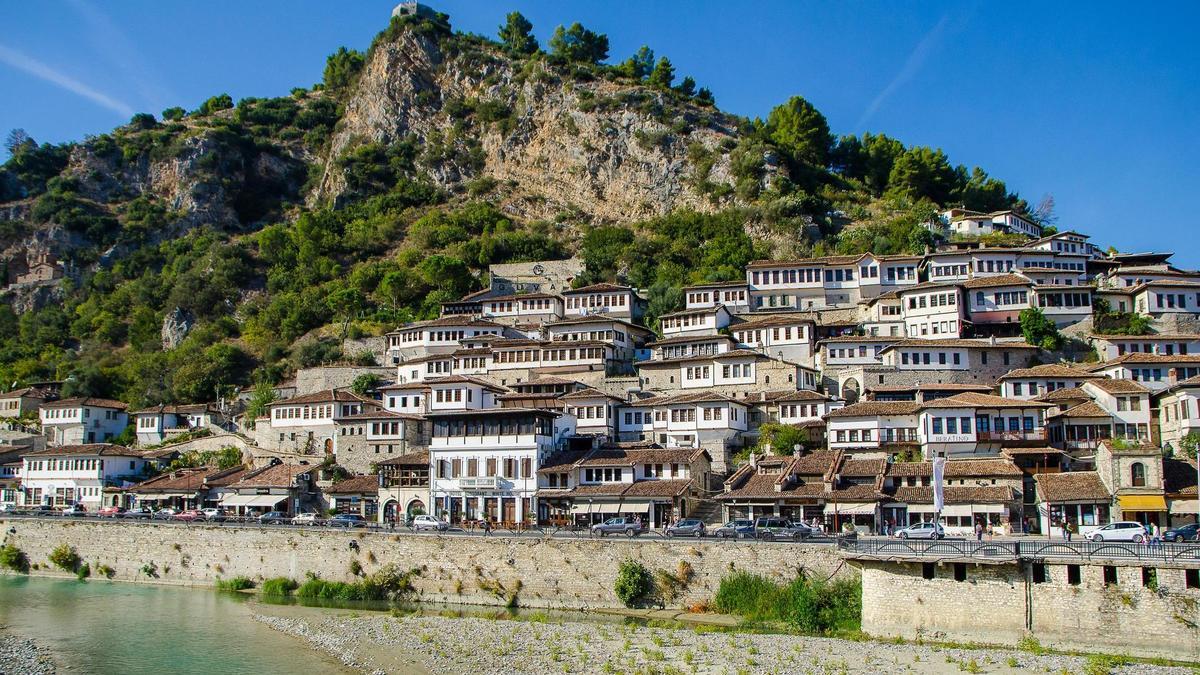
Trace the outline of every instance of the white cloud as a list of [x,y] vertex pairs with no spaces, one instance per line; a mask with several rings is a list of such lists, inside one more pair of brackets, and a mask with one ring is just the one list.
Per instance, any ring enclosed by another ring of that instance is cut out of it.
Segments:
[[76,79],[16,50],[0,45],[0,61],[16,69],[87,99],[120,115],[127,118],[133,115],[132,107],[121,101],[113,98]]
[[110,63],[138,93],[141,99],[140,103],[154,110],[164,108],[173,97],[162,84],[156,73],[151,60],[144,58],[134,42],[130,40],[125,31],[108,16],[88,0],[69,0],[71,4],[86,24],[88,39],[96,53]]
[[933,28],[922,38],[911,52],[900,70],[887,85],[870,103],[859,118],[856,128],[861,129],[891,95],[915,76],[923,66],[950,21],[948,16],[943,16]]

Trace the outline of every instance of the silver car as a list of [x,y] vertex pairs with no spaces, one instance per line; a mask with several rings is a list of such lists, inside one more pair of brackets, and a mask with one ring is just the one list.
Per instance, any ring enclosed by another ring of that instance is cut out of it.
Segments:
[[1084,536],[1092,542],[1118,541],[1142,543],[1148,540],[1147,532],[1141,523],[1130,521],[1119,521],[1101,527]]
[[698,519],[684,519],[664,529],[667,537],[688,536],[699,538],[705,536],[706,532],[706,527],[704,522]]
[[897,530],[894,535],[898,539],[929,539],[936,540],[945,538],[945,531],[940,523],[930,522],[921,522]]

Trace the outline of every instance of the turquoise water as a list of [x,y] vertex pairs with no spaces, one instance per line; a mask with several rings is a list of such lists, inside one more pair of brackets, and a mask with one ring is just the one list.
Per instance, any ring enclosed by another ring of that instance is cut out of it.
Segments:
[[75,672],[121,675],[176,673],[204,673],[272,675],[292,675],[298,673],[350,673],[336,661],[253,620],[248,602],[241,596],[208,590],[98,581],[87,582],[0,575],[0,626],[9,633],[33,638],[52,650],[61,666]]

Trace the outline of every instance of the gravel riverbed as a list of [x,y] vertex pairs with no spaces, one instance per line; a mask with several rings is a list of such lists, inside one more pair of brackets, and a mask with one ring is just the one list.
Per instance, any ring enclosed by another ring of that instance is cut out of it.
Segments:
[[31,639],[13,635],[0,630],[0,675],[51,675],[57,672],[56,664],[48,648],[40,645]]
[[347,665],[366,673],[639,673],[696,673],[700,674],[783,673],[1057,673],[1087,674],[1107,672],[1134,675],[1182,675],[1195,673],[1194,669],[1134,663],[1122,665],[1066,655],[1040,655],[1012,649],[974,649],[781,635],[699,631],[688,628],[656,628],[616,623],[548,622],[411,615],[402,617],[323,611],[317,614],[288,608],[263,607],[254,618],[276,629],[306,641],[311,647],[329,653]]

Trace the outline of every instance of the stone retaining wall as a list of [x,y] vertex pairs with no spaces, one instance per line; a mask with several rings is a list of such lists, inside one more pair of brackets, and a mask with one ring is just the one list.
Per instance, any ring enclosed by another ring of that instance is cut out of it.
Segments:
[[841,561],[832,545],[676,540],[637,538],[576,539],[492,536],[488,538],[336,531],[327,529],[223,527],[218,526],[9,518],[0,520],[5,542],[21,548],[32,562],[47,568],[49,552],[62,543],[74,546],[84,561],[113,568],[116,579],[148,581],[142,566],[155,565],[160,582],[211,584],[217,579],[245,576],[258,580],[283,575],[302,581],[310,571],[330,580],[352,581],[351,561],[357,560],[367,575],[392,562],[402,569],[424,568],[415,583],[423,600],[477,604],[505,604],[514,591],[520,606],[570,608],[622,606],[613,591],[618,565],[627,558],[639,560],[651,570],[677,571],[685,560],[692,570],[691,581],[674,604],[680,606],[713,598],[722,577],[737,569],[785,580],[802,570],[822,579],[835,575],[855,578],[858,572]]

